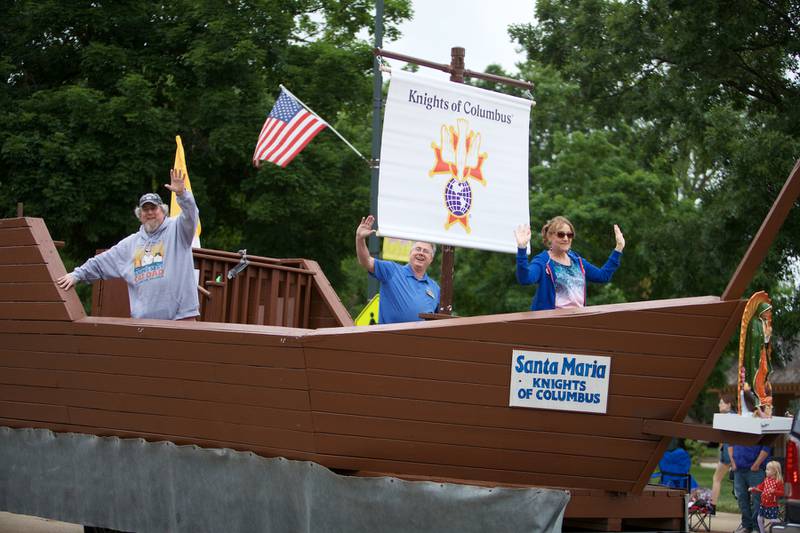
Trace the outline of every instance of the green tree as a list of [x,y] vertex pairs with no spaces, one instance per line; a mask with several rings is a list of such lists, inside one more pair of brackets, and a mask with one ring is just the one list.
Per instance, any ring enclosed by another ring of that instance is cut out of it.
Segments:
[[[545,81],[534,116],[545,108],[545,132],[531,132],[540,153],[532,158],[533,198],[541,191],[543,204],[584,213],[608,206],[608,216],[621,215],[632,250],[627,249],[617,284],[626,299],[673,297],[721,293],[783,183],[798,154],[798,65],[800,11],[793,1],[747,1],[708,3],[664,1],[542,0],[536,2],[536,23],[511,27],[511,34],[525,47],[529,60],[522,73],[544,75]],[[776,295],[786,312],[777,311],[776,329],[791,339],[800,329],[797,287],[792,288],[789,266],[799,257],[800,218],[795,211],[787,220],[770,253],[747,292],[764,289]],[[637,196],[654,210],[651,216],[633,216],[613,194]],[[560,171],[565,183],[577,175],[580,191],[550,179]],[[551,106],[544,99],[554,99],[553,109],[563,108],[566,101],[576,112],[547,113]],[[571,166],[561,159],[578,156]],[[619,157],[633,166],[618,166]],[[591,188],[605,181],[601,191]]]
[[[250,162],[257,135],[282,82],[352,140],[364,152],[369,145],[371,50],[356,34],[372,27],[374,8],[372,0],[249,0],[232,3],[180,0],[168,3],[145,1],[97,3],[17,0],[2,3],[0,14],[0,216],[12,215],[18,201],[24,202],[26,215],[44,217],[55,239],[65,239],[67,262],[82,261],[97,248],[110,246],[139,225],[130,212],[141,192],[161,189],[174,156],[174,135],[182,135],[191,180],[201,211],[205,246],[234,250],[247,246],[249,253],[271,256],[308,256],[318,259],[333,282],[339,280],[339,261],[353,248],[348,239],[357,216],[367,209],[369,173],[366,165],[329,133],[324,132],[285,170],[267,166],[257,172]],[[408,0],[385,1],[385,21],[388,36],[396,34],[397,24],[410,15]]]

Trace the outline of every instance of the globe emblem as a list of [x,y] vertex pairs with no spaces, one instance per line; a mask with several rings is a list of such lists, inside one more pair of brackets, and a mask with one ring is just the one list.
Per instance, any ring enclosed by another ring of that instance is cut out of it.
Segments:
[[445,190],[445,203],[447,208],[453,215],[461,217],[467,214],[471,207],[471,188],[468,182],[452,178],[447,184]]

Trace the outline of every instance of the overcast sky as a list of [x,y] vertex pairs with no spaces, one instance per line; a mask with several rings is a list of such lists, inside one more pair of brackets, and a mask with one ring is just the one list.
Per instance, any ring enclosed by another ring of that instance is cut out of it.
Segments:
[[[531,23],[534,15],[534,0],[412,0],[413,18],[401,25],[402,38],[393,42],[384,39],[384,49],[441,63],[450,63],[450,49],[456,45],[466,48],[465,64],[468,70],[483,71],[490,63],[499,63],[508,73],[518,73],[515,63],[525,60],[524,55],[517,52],[508,35],[507,29],[511,23]],[[394,68],[402,68],[403,62],[388,60]],[[431,69],[420,68],[427,73],[439,72]]]

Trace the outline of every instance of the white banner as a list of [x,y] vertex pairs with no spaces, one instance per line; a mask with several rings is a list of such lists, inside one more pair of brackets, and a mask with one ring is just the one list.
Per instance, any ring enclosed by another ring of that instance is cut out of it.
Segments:
[[606,413],[611,361],[610,357],[569,354],[520,350],[514,350],[512,355],[509,406],[600,413]]
[[528,182],[529,117],[531,101],[468,86],[395,70],[392,75],[383,124],[378,204],[378,235],[516,254],[516,244],[513,233],[517,225],[529,223]]

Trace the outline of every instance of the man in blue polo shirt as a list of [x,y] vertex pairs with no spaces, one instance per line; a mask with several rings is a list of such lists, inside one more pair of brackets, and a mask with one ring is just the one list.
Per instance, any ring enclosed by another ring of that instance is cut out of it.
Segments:
[[756,486],[765,479],[765,467],[770,457],[770,448],[766,446],[751,446],[729,445],[729,455],[731,459],[731,469],[734,474],[734,491],[741,514],[741,523],[734,533],[749,533],[758,531],[757,519],[760,506],[760,492],[750,492],[749,489]]
[[356,230],[356,250],[359,263],[364,268],[380,282],[379,324],[416,321],[422,320],[417,316],[421,313],[434,313],[438,308],[440,290],[438,284],[426,274],[435,254],[435,247],[431,243],[419,241],[413,244],[408,264],[402,266],[394,262],[376,259],[370,256],[365,239],[376,231],[372,228],[375,218],[371,215],[362,219]]

